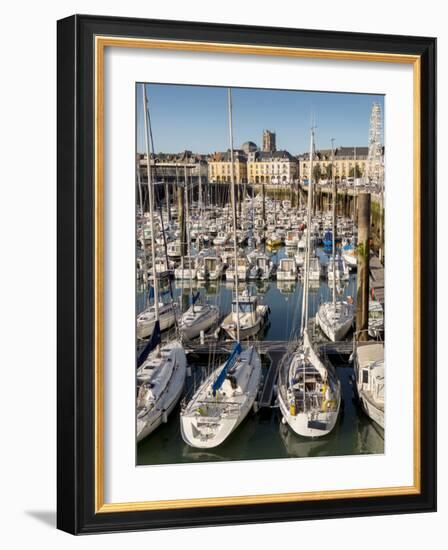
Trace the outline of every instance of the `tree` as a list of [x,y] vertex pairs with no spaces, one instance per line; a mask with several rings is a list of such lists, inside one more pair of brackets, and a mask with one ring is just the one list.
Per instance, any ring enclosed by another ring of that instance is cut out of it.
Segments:
[[326,175],[327,179],[331,179],[332,177],[332,170],[333,166],[332,163],[329,163],[326,168]]
[[318,165],[315,165],[313,171],[313,175],[314,181],[318,181],[321,179],[322,175],[322,170],[320,164],[316,164]]
[[[350,177],[359,178],[362,176],[362,173],[360,168],[358,164],[356,164],[355,168],[351,168],[349,172],[349,175]],[[356,175],[355,173],[356,171]]]

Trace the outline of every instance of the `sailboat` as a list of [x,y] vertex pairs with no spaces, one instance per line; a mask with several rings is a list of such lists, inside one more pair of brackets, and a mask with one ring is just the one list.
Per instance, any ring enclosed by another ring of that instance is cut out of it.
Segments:
[[[232,352],[225,362],[213,371],[205,380],[194,394],[191,400],[182,407],[181,414],[181,432],[183,440],[190,446],[198,448],[211,448],[222,444],[227,438],[241,423],[252,408],[258,393],[261,376],[261,360],[254,346],[250,346],[243,351],[240,341],[239,302],[238,285],[238,271],[236,271],[235,283],[236,293],[236,341]],[[237,257],[236,214],[235,187],[233,165],[233,135],[231,92],[229,88],[228,93],[229,127],[231,164],[231,195],[233,218],[234,259],[236,264]]]
[[174,325],[176,320],[178,307],[176,303],[171,301],[172,302],[164,303],[159,301],[157,305],[152,305],[147,308],[137,316],[137,338],[142,339],[150,337],[154,330],[157,319],[158,320],[160,329],[162,331],[166,330]]
[[199,292],[193,297],[192,303],[182,316],[179,323],[179,329],[183,338],[190,340],[199,336],[201,332],[206,332],[218,323],[219,315],[219,307],[208,303],[197,302],[200,297]]
[[343,276],[340,271],[337,271],[336,244],[336,230],[337,226],[336,219],[336,202],[337,192],[335,179],[334,162],[334,148],[332,142],[332,169],[333,199],[332,212],[333,216],[332,241],[332,255],[328,270],[328,278],[332,283],[332,290],[333,298],[331,302],[324,302],[319,307],[316,316],[316,322],[329,339],[334,342],[341,340],[346,336],[353,323],[353,309],[351,304],[337,299],[336,280],[342,280]]
[[[183,339],[190,340],[196,338],[202,332],[206,332],[217,323],[219,316],[219,308],[215,305],[211,305],[206,302],[197,302],[200,297],[200,292],[193,296],[193,277],[190,269],[190,287],[191,305],[182,316],[179,323],[179,329]],[[188,259],[189,266],[192,264],[191,249],[191,240],[189,218],[188,185],[187,173],[185,167],[185,185],[184,189],[185,193],[187,241]]]
[[[334,368],[330,363],[320,358],[314,350],[308,334],[308,306],[309,284],[308,272],[311,249],[311,231],[308,231],[305,264],[305,274],[302,304],[301,327],[301,336],[290,351],[283,358],[280,366],[278,391],[278,401],[283,420],[296,434],[307,437],[321,437],[331,432],[335,425],[338,417],[341,399],[341,387]],[[311,228],[311,219],[313,184],[314,129],[311,129],[310,148],[310,173],[308,195],[307,227]]]
[[137,399],[137,441],[140,441],[149,435],[160,425],[167,422],[168,416],[172,411],[179,400],[183,390],[186,373],[186,357],[182,345],[176,340],[160,347],[160,328],[157,320],[154,332],[145,349],[139,357],[137,373],[138,394]]
[[[151,245],[156,240],[154,222],[154,216],[150,216],[150,228],[143,228],[143,235],[149,237],[140,239],[142,248],[139,255],[145,283],[149,280],[156,281],[154,287],[150,287],[150,297],[155,297],[153,292],[156,284],[158,285],[159,280],[169,272],[165,270],[167,265],[165,256],[163,259],[163,268],[158,257],[154,253],[152,256],[152,264],[151,269],[148,273],[147,245]],[[149,338],[153,333],[156,322],[156,306],[155,305],[148,305],[137,317],[136,328],[137,338],[142,339]],[[176,320],[177,312],[177,305],[172,301],[168,303],[159,300],[157,305],[159,326],[160,330],[163,331],[173,326]],[[140,165],[137,166],[137,175],[139,191],[140,208],[143,213]]]
[[[137,361],[137,377],[138,391],[136,409],[136,421],[137,441],[140,441],[151,433],[162,423],[167,421],[168,416],[174,408],[182,393],[185,381],[187,360],[184,350],[180,342],[175,340],[161,346],[160,339],[159,294],[158,282],[155,273],[155,243],[153,226],[151,240],[152,266],[154,272],[154,313],[155,321],[152,335]],[[150,145],[149,116],[147,102],[146,85],[142,83],[143,91],[146,152],[147,154],[148,192],[151,225],[153,223],[154,202],[150,156]]]

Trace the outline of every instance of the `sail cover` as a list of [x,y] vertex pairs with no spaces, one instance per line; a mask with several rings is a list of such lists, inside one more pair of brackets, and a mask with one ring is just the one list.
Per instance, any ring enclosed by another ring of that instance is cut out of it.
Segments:
[[217,378],[212,387],[214,397],[216,395],[216,391],[220,389],[226,377],[227,372],[230,367],[234,364],[237,358],[242,350],[241,345],[238,341],[234,347],[233,351],[225,363],[220,373]]
[[161,334],[159,321],[157,320],[154,327],[151,337],[137,359],[137,368],[141,366],[148,356],[151,351],[160,343],[161,339]]
[[328,373],[327,369],[318,356],[315,352],[311,343],[309,337],[307,329],[304,329],[304,347],[305,353],[308,357],[309,360],[319,373],[324,381],[327,379]]

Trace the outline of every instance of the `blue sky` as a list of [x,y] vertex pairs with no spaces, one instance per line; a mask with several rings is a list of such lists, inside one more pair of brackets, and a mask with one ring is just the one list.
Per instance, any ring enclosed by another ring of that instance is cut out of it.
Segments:
[[[316,125],[316,148],[323,149],[331,147],[331,138],[335,138],[335,146],[366,146],[368,142],[369,120],[373,101],[379,102],[384,115],[384,96],[360,94],[233,88],[234,147],[239,148],[243,142],[251,140],[261,147],[262,133],[264,128],[276,132],[277,149],[285,149],[294,154],[305,152],[309,147],[309,129],[313,117]],[[198,153],[208,153],[227,150],[229,146],[227,111],[227,88],[160,84],[146,84],[153,134],[155,152],[179,152],[186,149]],[[137,84],[137,151],[145,152],[142,92],[142,85]]]

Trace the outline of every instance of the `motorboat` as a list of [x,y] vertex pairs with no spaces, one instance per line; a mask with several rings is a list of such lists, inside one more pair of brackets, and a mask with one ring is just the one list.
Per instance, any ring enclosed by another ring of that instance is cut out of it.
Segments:
[[[334,258],[330,256],[327,269],[327,274],[328,282],[331,283],[334,277],[337,282],[348,281],[350,277],[349,268],[345,261],[338,255]],[[333,263],[335,264],[333,270]]]
[[366,414],[377,424],[384,429],[384,409],[385,387],[384,354],[384,343],[373,342],[375,343],[358,343],[354,356],[354,370],[356,391],[358,396],[361,407]]
[[297,278],[297,268],[296,264],[295,259],[287,258],[281,258],[276,272],[277,280],[280,281],[295,281]]
[[269,310],[268,306],[259,304],[257,295],[251,295],[247,289],[238,295],[238,299],[234,298],[232,302],[231,311],[224,319],[221,325],[222,328],[232,339],[237,340],[237,318],[239,321],[240,340],[249,338],[257,334],[262,328],[268,320]]

